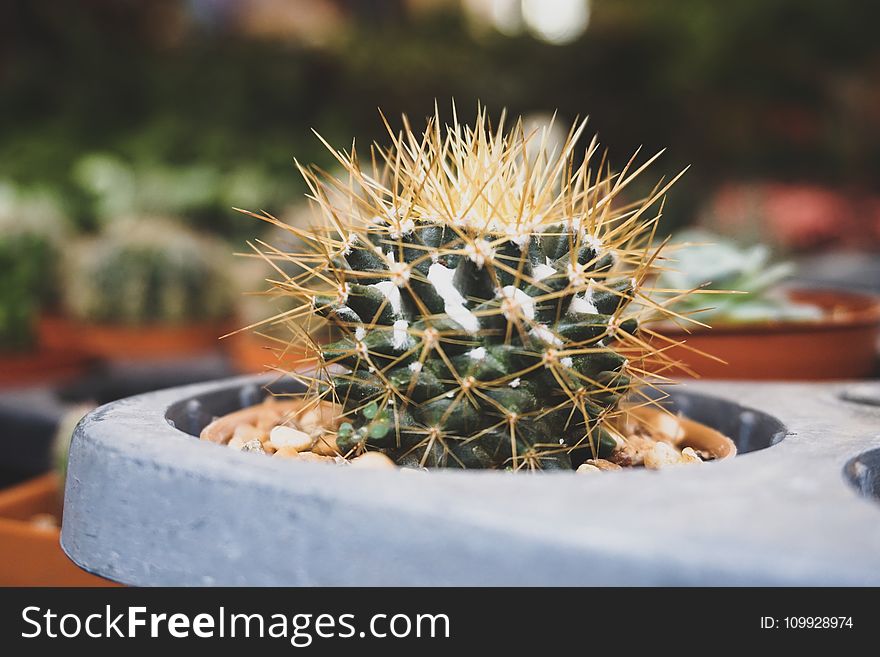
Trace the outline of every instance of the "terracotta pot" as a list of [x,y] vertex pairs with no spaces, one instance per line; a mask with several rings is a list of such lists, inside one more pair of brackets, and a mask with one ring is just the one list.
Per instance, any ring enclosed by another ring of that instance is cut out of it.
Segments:
[[60,545],[60,531],[58,527],[40,525],[32,521],[35,516],[46,514],[60,519],[61,507],[58,477],[53,474],[48,474],[0,491],[0,586],[88,586],[92,587],[119,586],[114,583],[86,572],[75,565],[63,552]]
[[[668,376],[688,377],[693,375],[688,370],[703,378],[764,380],[825,380],[863,378],[872,374],[876,366],[878,343],[880,336],[880,299],[869,295],[829,290],[795,290],[789,293],[793,300],[817,305],[826,312],[823,320],[798,322],[773,322],[737,325],[719,325],[709,329],[695,329],[689,334],[677,327],[654,327],[655,331],[702,353],[695,353],[687,348],[679,346],[669,349],[666,354],[683,365],[663,373]],[[718,362],[702,354],[709,354],[726,362]],[[654,345],[663,346],[664,342],[656,341]]]
[[133,326],[85,323],[60,317],[43,317],[40,323],[41,342],[53,349],[76,349],[91,356],[113,360],[126,360],[184,356],[211,350],[217,348],[219,339],[228,329],[226,322],[210,322],[178,326],[155,325],[145,326]]
[[40,383],[53,383],[74,377],[82,372],[88,364],[88,358],[83,354],[73,349],[63,350],[49,349],[42,345],[38,345],[34,350],[28,352],[4,354],[0,353],[0,387]]

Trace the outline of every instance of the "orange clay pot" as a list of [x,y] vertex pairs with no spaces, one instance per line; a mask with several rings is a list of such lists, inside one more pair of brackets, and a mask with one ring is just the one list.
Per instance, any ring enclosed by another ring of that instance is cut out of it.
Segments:
[[38,345],[33,351],[14,353],[0,353],[0,387],[9,386],[17,386],[41,383],[56,383],[63,380],[72,378],[84,371],[89,358],[73,349],[63,350],[51,350],[42,345]]
[[53,349],[74,349],[95,357],[111,360],[142,360],[156,358],[186,356],[212,350],[219,347],[219,339],[229,328],[226,322],[210,322],[177,326],[156,325],[144,326],[133,326],[85,323],[60,317],[44,317],[40,323],[41,342]]
[[90,574],[76,566],[63,552],[60,545],[60,528],[35,524],[31,519],[38,514],[48,514],[60,519],[61,509],[58,477],[54,474],[47,474],[0,491],[0,586],[83,586],[94,587],[117,586],[117,584]]
[[[682,346],[672,347],[665,353],[701,378],[766,380],[826,380],[862,378],[871,375],[876,367],[878,344],[880,337],[880,299],[870,295],[828,290],[793,290],[789,295],[791,299],[821,307],[825,312],[825,318],[815,321],[717,325],[710,329],[695,328],[690,334],[677,327],[652,327],[674,341],[685,341],[686,346],[704,353],[696,353]],[[693,375],[681,366],[663,372],[664,376],[689,377]],[[702,354],[709,354],[726,362],[720,363]],[[654,345],[660,347],[666,343],[656,340]]]

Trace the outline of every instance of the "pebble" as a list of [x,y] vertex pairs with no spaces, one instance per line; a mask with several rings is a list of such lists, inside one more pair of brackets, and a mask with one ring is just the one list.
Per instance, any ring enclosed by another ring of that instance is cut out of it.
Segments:
[[300,452],[297,456],[297,460],[320,463],[335,464],[335,460],[334,457],[317,454],[312,452]]
[[656,442],[652,449],[646,452],[644,456],[644,467],[655,470],[681,463],[681,457],[678,451],[666,442]]
[[265,451],[263,445],[259,439],[253,439],[246,442],[241,446],[240,451],[245,452],[249,452],[265,454]]
[[264,443],[268,438],[268,431],[260,429],[254,425],[248,424],[240,424],[235,427],[232,436],[232,440],[239,439],[243,440],[245,442],[256,439]]
[[275,408],[274,409],[272,404],[267,404],[260,412],[255,425],[262,430],[269,431],[281,421],[283,412]]
[[245,444],[254,440],[262,443],[268,439],[268,432],[262,430],[250,424],[242,424],[235,427],[232,436],[227,445],[234,449],[242,449]]
[[312,447],[312,452],[325,456],[336,456],[339,452],[335,435],[331,434],[323,434],[316,438]]
[[685,437],[686,432],[678,417],[667,413],[658,413],[655,417],[654,422],[651,428],[659,434],[664,439],[676,444]]
[[319,455],[306,451],[302,452],[298,451],[293,447],[287,446],[278,448],[273,456],[277,458],[290,459],[301,461],[320,463],[334,463],[335,461],[333,457]]
[[699,455],[693,448],[689,447],[685,447],[681,453],[681,463],[703,463],[703,459]]
[[311,448],[313,441],[312,437],[308,433],[292,427],[281,425],[272,429],[269,435],[269,443],[278,450],[285,447],[295,448],[298,451],[305,451]]
[[323,427],[321,425],[321,413],[317,410],[313,409],[302,414],[298,419],[299,424],[302,429],[308,433],[312,433],[316,431],[323,431]]
[[607,471],[618,470],[622,470],[621,466],[608,460],[604,459],[600,459],[588,459],[585,464],[592,466],[600,470]]
[[576,473],[600,473],[603,471],[594,465],[585,462],[577,468]]
[[652,449],[656,441],[640,433],[634,433],[627,438],[626,444],[623,448],[619,448],[612,456],[613,460],[620,465],[627,466],[632,466],[643,465],[645,454]]
[[298,458],[299,452],[296,448],[284,446],[278,448],[273,455],[273,457],[278,458]]
[[387,455],[377,451],[367,452],[351,460],[350,464],[353,467],[365,469],[396,469],[397,466],[394,463]]
[[228,447],[237,450],[241,450],[248,441],[241,437],[237,437],[233,436],[227,444]]

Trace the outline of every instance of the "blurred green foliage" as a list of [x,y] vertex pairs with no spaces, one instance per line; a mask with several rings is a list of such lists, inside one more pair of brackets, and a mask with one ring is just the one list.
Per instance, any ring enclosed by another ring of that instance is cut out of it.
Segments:
[[0,352],[26,349],[34,343],[35,323],[39,309],[52,301],[55,292],[58,251],[66,229],[60,212],[51,195],[38,190],[24,191],[0,180]]
[[8,350],[17,350],[28,347],[32,344],[36,313],[42,301],[38,293],[43,284],[43,278],[46,274],[45,265],[50,262],[50,252],[47,242],[37,236],[28,234],[0,238],[0,352]]
[[0,153],[0,174],[25,183],[51,183],[63,196],[69,212],[85,227],[97,227],[108,195],[88,182],[82,158],[109,157],[136,179],[134,200],[163,180],[172,195],[182,187],[198,187],[199,198],[183,199],[183,209],[195,225],[237,237],[253,234],[253,221],[230,211],[230,204],[275,210],[304,191],[291,159],[330,165],[329,157],[308,129],[315,128],[336,145],[367,144],[384,136],[375,108],[381,107],[393,122],[402,111],[417,120],[455,97],[462,118],[471,118],[480,99],[496,112],[505,106],[514,114],[557,109],[566,121],[590,112],[592,124],[620,161],[641,144],[649,151],[671,146],[662,163],[666,174],[695,165],[672,194],[666,227],[684,223],[717,179],[771,175],[874,186],[880,175],[880,49],[875,33],[880,7],[864,0],[673,0],[593,0],[591,24],[582,38],[565,47],[489,32],[477,37],[467,28],[456,2],[436,14],[408,13],[399,2],[369,3],[369,12],[350,2],[336,2],[349,21],[324,47],[250,39],[222,27],[186,23],[184,0],[108,1],[7,0],[0,9]]

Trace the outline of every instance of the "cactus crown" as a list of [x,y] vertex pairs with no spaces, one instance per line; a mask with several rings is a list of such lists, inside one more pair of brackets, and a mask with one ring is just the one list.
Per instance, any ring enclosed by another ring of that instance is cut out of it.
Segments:
[[[595,172],[589,164],[599,151],[595,137],[581,154],[574,151],[585,124],[575,124],[556,153],[546,143],[546,131],[525,135],[521,120],[506,132],[503,114],[498,128],[493,128],[482,109],[473,128],[454,122],[444,129],[436,113],[420,136],[406,122],[388,150],[374,149],[370,167],[363,168],[354,150],[348,153],[329,148],[346,173],[341,179],[300,166],[325,223],[306,232],[290,227],[306,244],[306,253],[285,253],[266,247],[266,258],[296,262],[303,272],[274,282],[276,289],[301,299],[296,308],[281,319],[304,318],[337,326],[336,342],[309,341],[319,357],[321,376],[308,379],[311,395],[340,403],[345,416],[336,439],[342,451],[382,450],[401,465],[468,468],[569,469],[588,459],[607,454],[618,445],[611,426],[620,400],[642,377],[641,363],[650,347],[639,335],[637,312],[663,309],[640,292],[657,251],[651,245],[659,213],[648,215],[672,183],[657,188],[641,202],[619,204],[619,195],[657,156],[636,167],[634,157],[620,173],[612,174],[603,155]],[[641,311],[627,310],[638,296]]]

